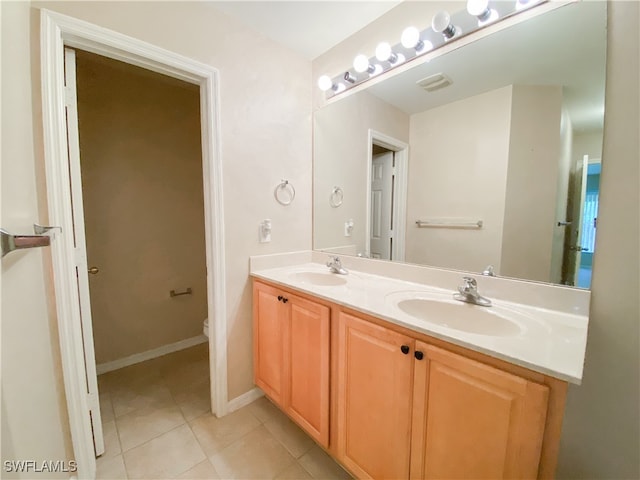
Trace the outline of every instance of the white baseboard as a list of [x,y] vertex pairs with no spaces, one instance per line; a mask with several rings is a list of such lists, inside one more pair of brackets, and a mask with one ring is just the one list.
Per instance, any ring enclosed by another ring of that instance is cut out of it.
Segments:
[[208,342],[208,338],[204,335],[200,335],[190,338],[139,353],[116,360],[96,365],[96,370],[98,375],[125,367],[148,360],[191,347],[200,344]]
[[233,399],[228,402],[227,412],[230,413],[243,407],[251,403],[260,397],[264,396],[264,392],[260,389],[256,387],[241,395]]

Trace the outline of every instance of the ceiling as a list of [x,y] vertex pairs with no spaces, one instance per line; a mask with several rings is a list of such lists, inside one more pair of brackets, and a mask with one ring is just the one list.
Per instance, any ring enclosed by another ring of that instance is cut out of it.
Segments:
[[393,0],[373,1],[369,0],[351,1],[337,1],[321,0],[309,1],[213,1],[213,6],[231,16],[236,17],[255,30],[312,60],[353,34],[400,3],[402,0]]
[[[606,44],[606,2],[586,1],[567,5],[495,33],[383,81],[368,88],[369,92],[409,114],[420,112],[461,99],[509,85],[559,85],[563,87],[563,103],[571,118],[574,130],[587,131],[601,129],[603,124]],[[454,82],[448,87],[429,93],[420,88],[415,82],[437,73],[444,73]]]
[[[410,114],[511,84],[538,85],[563,85],[564,104],[569,111],[575,130],[588,130],[601,128],[603,122],[606,39],[606,1],[588,1],[570,4],[484,38],[370,87],[368,91]],[[355,1],[304,0],[290,1],[236,1],[212,1],[214,7],[240,20],[253,29],[312,60],[353,34],[400,3],[400,0],[386,1],[369,0]],[[453,80],[453,85],[429,94],[416,86],[416,81],[441,71]],[[349,65],[352,59],[345,59],[345,65]]]

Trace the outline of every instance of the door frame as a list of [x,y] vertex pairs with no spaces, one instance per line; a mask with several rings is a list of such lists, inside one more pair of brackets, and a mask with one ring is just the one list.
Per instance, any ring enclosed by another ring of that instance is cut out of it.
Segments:
[[211,408],[218,417],[228,412],[226,333],[227,328],[226,309],[222,164],[219,136],[219,73],[215,68],[140,40],[46,9],[41,9],[41,69],[45,166],[49,223],[61,227],[62,231],[51,245],[53,277],[64,383],[74,455],[78,462],[78,478],[95,478],[96,467],[91,427],[89,418],[79,303],[74,272],[76,261],[72,235],[65,234],[73,231],[70,182],[67,164],[67,131],[65,117],[64,46],[81,49],[176,78],[200,86],[200,99],[207,275],[207,290],[211,385]]
[[371,183],[373,152],[373,144],[381,146],[395,153],[395,189],[393,197],[393,206],[394,230],[392,254],[393,260],[403,262],[405,257],[406,222],[409,144],[372,129],[368,129],[366,188],[365,247],[365,252],[370,253],[371,204]]

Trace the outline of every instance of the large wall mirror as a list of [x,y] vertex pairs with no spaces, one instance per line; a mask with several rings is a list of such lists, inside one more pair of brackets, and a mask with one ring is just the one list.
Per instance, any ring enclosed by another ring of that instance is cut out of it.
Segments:
[[584,1],[566,5],[494,33],[324,106],[314,113],[314,249],[324,251],[482,273],[491,264],[495,275],[589,288],[597,222],[598,193],[603,129],[606,40],[606,1]]

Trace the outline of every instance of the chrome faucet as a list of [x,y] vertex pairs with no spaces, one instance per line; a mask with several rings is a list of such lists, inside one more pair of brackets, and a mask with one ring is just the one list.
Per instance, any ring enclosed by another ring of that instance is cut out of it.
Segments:
[[464,302],[486,307],[491,306],[491,300],[488,299],[480,295],[477,290],[477,283],[474,278],[465,276],[463,278],[464,284],[458,287],[458,293],[454,293],[454,299]]
[[489,265],[483,270],[482,275],[487,276],[496,276],[494,271],[494,267],[493,265]]
[[337,256],[331,256],[330,255],[329,260],[326,264],[326,266],[330,268],[331,273],[334,273],[344,275],[348,274],[348,271],[342,266],[340,258]]

